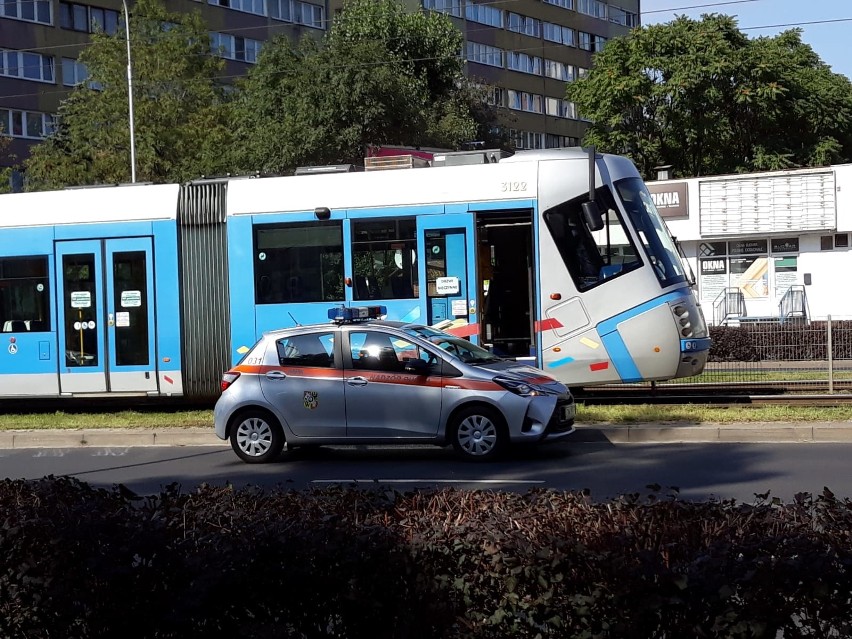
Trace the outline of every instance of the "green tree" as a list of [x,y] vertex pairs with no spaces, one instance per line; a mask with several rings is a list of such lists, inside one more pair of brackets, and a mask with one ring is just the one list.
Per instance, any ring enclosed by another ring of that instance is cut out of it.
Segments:
[[9,153],[8,149],[11,144],[11,138],[3,134],[4,129],[2,124],[0,124],[0,161],[3,161],[0,165],[0,193],[6,193],[11,191],[11,180],[12,174],[15,169],[15,156]]
[[[160,0],[136,0],[130,20],[137,177],[137,181],[174,182],[227,170],[227,153],[222,153],[231,143],[224,89],[221,83],[222,60],[211,55],[208,29],[197,12],[176,14],[168,12]],[[89,80],[75,88],[60,107],[55,133],[35,149],[26,164],[28,189],[53,188],[69,185],[128,182],[131,178],[125,33],[120,29],[114,36],[94,33],[91,45],[79,58],[88,68]]]
[[852,85],[847,77],[833,73],[801,38],[800,30],[788,30],[776,36],[750,39],[739,30],[735,18],[707,14],[698,21],[681,16],[669,23],[634,29],[629,35],[611,40],[596,57],[590,75],[567,86],[567,96],[592,123],[584,141],[606,151],[629,155],[647,178],[653,175],[654,166],[672,164],[677,175],[690,176],[822,165],[852,158]]
[[281,37],[265,45],[257,65],[249,73],[234,111],[241,119],[234,125],[238,132],[239,164],[245,169],[285,172],[299,165],[361,162],[366,145],[395,144],[459,148],[462,143],[476,139],[482,118],[490,118],[494,114],[478,107],[480,96],[464,76],[461,56],[463,37],[446,16],[437,13],[407,12],[396,0],[350,0],[336,18],[322,43],[306,38],[295,44]]

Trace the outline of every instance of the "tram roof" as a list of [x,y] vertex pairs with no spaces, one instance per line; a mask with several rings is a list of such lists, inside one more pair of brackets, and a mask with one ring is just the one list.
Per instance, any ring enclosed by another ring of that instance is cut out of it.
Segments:
[[75,188],[63,190],[7,194],[3,196],[0,218],[0,227],[27,227],[69,223],[127,222],[176,219],[177,211],[179,184],[158,185],[138,184],[120,188],[112,187]]

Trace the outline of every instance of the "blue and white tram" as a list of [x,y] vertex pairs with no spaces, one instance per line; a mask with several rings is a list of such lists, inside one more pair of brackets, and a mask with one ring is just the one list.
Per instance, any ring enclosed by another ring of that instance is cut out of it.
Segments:
[[676,248],[634,166],[625,158],[564,149],[521,153],[508,158],[486,151],[437,155],[429,168],[314,174],[272,178],[204,180],[184,185],[120,186],[0,196],[0,397],[47,396],[139,395],[204,397],[216,394],[221,372],[237,361],[266,329],[325,321],[330,306],[380,304],[388,308],[388,318],[446,327],[507,357],[530,360],[572,386],[684,377],[701,372],[709,349],[706,326]]
[[176,205],[179,187],[172,185],[119,188],[75,189],[62,191],[2,195],[0,203],[0,397],[48,397],[101,394],[182,394],[179,296],[176,257]]

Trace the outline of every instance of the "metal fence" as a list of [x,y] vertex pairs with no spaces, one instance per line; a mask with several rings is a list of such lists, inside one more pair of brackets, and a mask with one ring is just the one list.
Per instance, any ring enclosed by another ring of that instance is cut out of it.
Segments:
[[688,388],[692,390],[748,390],[754,393],[766,392],[817,393],[852,393],[852,317],[828,317],[818,319],[787,320],[766,318],[733,326],[710,327],[713,343],[708,364],[699,376],[654,383],[658,389]]

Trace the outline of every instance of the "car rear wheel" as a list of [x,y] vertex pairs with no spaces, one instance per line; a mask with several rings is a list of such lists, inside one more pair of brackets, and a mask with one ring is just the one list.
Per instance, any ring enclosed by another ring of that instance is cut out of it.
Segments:
[[495,458],[502,452],[507,439],[502,417],[496,410],[483,406],[476,406],[464,409],[457,414],[452,431],[452,443],[456,451],[468,460],[485,461]]
[[252,410],[239,415],[232,426],[230,434],[231,446],[239,458],[248,463],[263,463],[272,461],[279,456],[285,442],[285,438],[280,423],[269,413],[259,410]]

